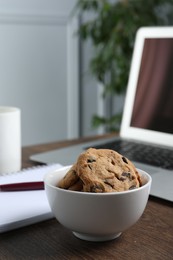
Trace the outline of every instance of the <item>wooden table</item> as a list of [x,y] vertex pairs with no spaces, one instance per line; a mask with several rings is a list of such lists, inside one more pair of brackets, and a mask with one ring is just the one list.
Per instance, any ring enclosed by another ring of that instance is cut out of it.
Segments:
[[[107,242],[89,242],[83,241],[75,237],[71,232],[63,227],[54,219],[46,221],[33,225],[5,233],[0,234],[0,260],[9,259],[7,260],[16,259],[73,259],[110,259],[127,259],[142,259],[151,260],[156,259],[160,260],[169,259],[167,260],[173,259],[173,204],[166,201],[150,197],[144,213],[140,219],[135,225],[125,232],[117,239]],[[84,141],[95,139],[95,137],[89,138],[58,142],[47,144],[25,147],[22,149],[23,157],[22,164],[24,168],[37,164],[29,160],[29,156],[34,153],[46,151],[67,146]]]

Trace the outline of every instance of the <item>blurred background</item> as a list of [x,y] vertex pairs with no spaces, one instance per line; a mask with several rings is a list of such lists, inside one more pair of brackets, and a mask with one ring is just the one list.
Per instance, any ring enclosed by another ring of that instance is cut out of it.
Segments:
[[56,141],[84,136],[88,136],[117,130],[120,125],[125,93],[134,41],[137,28],[144,25],[172,25],[172,0],[164,1],[160,0],[146,1],[142,0],[136,1],[106,1],[48,0],[0,0],[0,105],[16,106],[22,109],[22,146]]

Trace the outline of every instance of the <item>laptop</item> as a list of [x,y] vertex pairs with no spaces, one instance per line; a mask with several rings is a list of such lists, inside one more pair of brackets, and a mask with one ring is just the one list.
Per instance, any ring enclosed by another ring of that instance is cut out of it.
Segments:
[[106,138],[101,141],[89,142],[71,146],[70,147],[32,155],[30,159],[38,162],[49,163],[59,163],[63,165],[69,165],[74,163],[81,152],[90,147],[114,149],[133,161],[136,167],[148,172],[152,177],[152,185],[150,195],[173,202],[173,27],[143,27],[138,30],[136,36],[129,77],[120,132],[120,136],[113,138]]

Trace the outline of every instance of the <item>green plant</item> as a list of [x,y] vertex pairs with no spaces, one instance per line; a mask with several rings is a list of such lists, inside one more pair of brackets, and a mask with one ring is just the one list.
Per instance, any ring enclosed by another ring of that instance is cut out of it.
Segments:
[[[95,49],[95,53],[90,62],[91,71],[95,78],[104,85],[103,98],[110,95],[119,95],[125,92],[127,84],[129,71],[136,32],[139,27],[146,26],[173,25],[173,0],[121,0],[117,1],[99,0],[78,0],[76,7],[80,14],[82,15],[88,12],[93,13],[93,18],[81,24],[79,30],[79,35],[83,41],[91,39]],[[118,125],[119,127],[121,120],[121,114],[116,114],[108,118],[100,117],[97,115],[93,115],[93,126],[97,127],[100,125],[106,125],[107,127],[108,131],[117,130],[113,126]]]

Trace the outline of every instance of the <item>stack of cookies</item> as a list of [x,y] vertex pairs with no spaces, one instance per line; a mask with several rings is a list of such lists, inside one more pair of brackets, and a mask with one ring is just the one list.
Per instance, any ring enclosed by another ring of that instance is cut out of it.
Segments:
[[98,149],[90,148],[87,150],[78,157],[77,161],[70,169],[66,174],[63,179],[59,182],[57,186],[61,188],[71,190],[78,191],[99,193],[108,192],[118,192],[125,191],[137,188],[141,186],[141,182],[139,173],[135,167],[132,162],[125,157],[118,153],[112,150],[106,149]]

